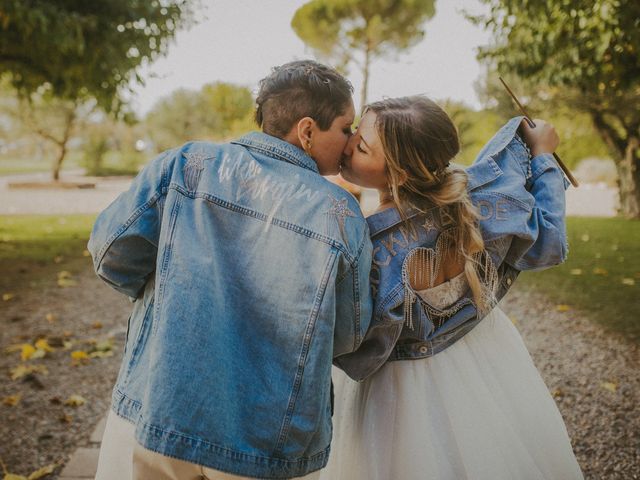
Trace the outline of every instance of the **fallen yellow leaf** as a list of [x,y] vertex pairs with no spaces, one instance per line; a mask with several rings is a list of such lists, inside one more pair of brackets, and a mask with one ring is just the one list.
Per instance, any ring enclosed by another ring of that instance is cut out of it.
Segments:
[[100,329],[104,327],[103,326],[102,322],[98,321],[97,321],[92,324],[92,328],[96,329]]
[[596,275],[600,275],[604,276],[608,275],[608,271],[606,269],[599,267],[595,267],[593,270],[593,274]]
[[552,396],[558,398],[558,397],[562,397],[564,394],[564,392],[559,388],[557,388],[552,392]]
[[91,358],[106,358],[111,357],[114,355],[113,351],[96,351],[89,354],[90,359]]
[[47,339],[38,339],[34,344],[37,349],[47,352],[54,352],[55,350],[48,343]]
[[82,363],[88,363],[90,359],[89,354],[85,351],[79,350],[75,350],[71,352],[72,363],[74,366],[78,366]]
[[111,339],[107,339],[95,343],[94,347],[93,348],[94,350],[103,351],[108,351],[112,350],[113,346],[113,343]]
[[582,269],[577,268],[575,269],[571,269],[570,272],[571,275],[582,275],[583,272]]
[[85,257],[90,257],[91,255],[91,253],[87,250],[85,249],[82,254]]
[[591,239],[590,238],[589,234],[585,233],[586,234],[582,234],[581,239],[583,242],[587,242]]
[[65,259],[61,256],[55,256],[53,260],[54,262],[54,263],[58,264],[60,263]]
[[24,361],[31,359],[36,353],[36,348],[30,344],[22,344],[21,349],[21,359]]
[[15,394],[17,395],[6,396],[8,397],[3,398],[2,402],[4,405],[11,406],[16,406],[20,401],[23,395],[19,394]]
[[634,286],[635,284],[635,280],[632,278],[623,278],[622,280],[622,284],[630,286]]
[[33,373],[40,373],[44,375],[48,374],[48,371],[46,367],[42,365],[28,365],[22,364],[17,366],[10,370],[11,379],[16,380],[23,377]]
[[72,278],[72,274],[68,271],[60,271],[57,275],[57,282],[58,286],[63,287],[68,287],[75,286],[77,285],[77,281],[76,281]]
[[45,466],[33,472],[28,476],[27,480],[37,480],[46,476],[54,472],[55,470],[58,466],[57,464],[51,464],[46,466]]
[[4,293],[2,296],[2,300],[4,301],[8,301],[14,298],[15,296],[15,294],[11,293]]
[[559,312],[566,312],[571,310],[571,308],[569,305],[563,304],[559,304],[557,305],[556,306],[556,310]]
[[603,388],[613,393],[615,393],[617,390],[617,384],[613,382],[604,382],[600,384]]
[[54,314],[50,313],[47,313],[45,317],[46,321],[50,323],[54,323],[57,319],[57,318]]
[[83,397],[79,395],[74,394],[69,397],[64,403],[66,405],[76,407],[80,406],[86,403],[86,399]]

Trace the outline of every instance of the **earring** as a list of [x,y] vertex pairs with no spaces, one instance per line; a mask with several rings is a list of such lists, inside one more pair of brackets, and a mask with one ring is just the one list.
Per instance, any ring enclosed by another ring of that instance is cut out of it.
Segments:
[[311,156],[311,147],[312,145],[310,140],[307,140],[303,148],[304,148],[305,153],[310,156]]

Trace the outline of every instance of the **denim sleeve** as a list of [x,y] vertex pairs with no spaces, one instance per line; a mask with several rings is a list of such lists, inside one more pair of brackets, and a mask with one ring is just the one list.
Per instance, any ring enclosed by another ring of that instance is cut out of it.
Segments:
[[534,157],[531,161],[531,176],[528,180],[526,187],[534,200],[534,204],[531,214],[526,222],[526,235],[514,237],[505,259],[508,264],[519,270],[530,270],[547,268],[562,263],[566,258],[568,251],[566,235],[565,210],[565,191],[568,185],[562,172],[554,160],[551,154],[544,154]]
[[166,191],[167,164],[173,153],[169,151],[162,154],[146,166],[133,181],[128,191],[124,192],[97,217],[88,244],[88,249],[92,256],[95,271],[100,278],[115,289],[133,298],[138,297],[150,275],[154,272],[159,238],[163,202]]
[[[404,322],[404,296],[402,290],[392,293],[385,301],[384,310],[386,314],[373,317],[371,325],[358,349],[354,352],[339,357],[334,360],[334,364],[354,380],[359,381],[363,380],[377,371],[387,360],[392,352],[401,333]],[[393,304],[387,305],[388,300]]]
[[363,238],[360,244],[359,251],[357,256],[345,274],[338,282],[336,286],[336,320],[334,332],[334,347],[333,354],[334,358],[355,351],[361,343],[370,323],[372,314],[372,299],[369,280],[372,258],[372,248],[368,228],[365,228]]

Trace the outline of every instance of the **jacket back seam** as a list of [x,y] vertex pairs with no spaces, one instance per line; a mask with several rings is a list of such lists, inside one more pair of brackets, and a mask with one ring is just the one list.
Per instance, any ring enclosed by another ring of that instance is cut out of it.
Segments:
[[[154,315],[157,319],[161,317],[159,315],[166,283],[166,278],[168,271],[168,266],[172,251],[173,241],[173,237],[177,222],[178,213],[180,208],[180,197],[178,197],[174,203],[171,211],[168,232],[160,270],[160,279],[157,283],[158,287],[156,291],[157,298],[154,309]],[[154,335],[158,327],[158,322],[153,322],[151,332]]]
[[294,381],[294,385],[290,396],[287,409],[280,431],[274,454],[282,453],[282,449],[288,435],[292,417],[298,397],[302,380],[307,357],[312,338],[321,304],[325,294],[329,278],[337,257],[337,255],[334,251],[329,257],[325,266],[324,273],[322,279],[315,296],[314,306],[311,312],[305,333],[302,348],[298,360],[298,365]]
[[190,192],[177,184],[173,183],[169,186],[185,196],[193,199],[200,198],[224,208],[244,215],[249,216],[264,222],[270,221],[272,225],[280,227],[326,244],[342,252],[350,265],[353,266],[357,264],[355,257],[346,249],[344,245],[331,238],[300,226],[275,217],[271,218],[267,215],[245,207],[240,206],[207,193],[199,192]]

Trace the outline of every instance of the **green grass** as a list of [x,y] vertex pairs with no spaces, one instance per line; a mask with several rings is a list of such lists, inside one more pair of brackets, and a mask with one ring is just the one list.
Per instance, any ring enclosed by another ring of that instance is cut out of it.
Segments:
[[616,331],[635,343],[640,343],[640,221],[635,221],[616,218],[584,218],[574,217],[568,219],[569,259],[561,266],[540,272],[523,273],[519,280],[523,286],[533,288],[543,293],[558,305],[566,305],[573,309],[579,309],[592,320],[601,324],[611,330]]
[[55,271],[66,270],[73,271],[90,266],[90,260],[85,252],[86,246],[95,217],[95,215],[9,215],[0,217],[0,288],[0,293],[19,290],[27,286],[36,287],[41,284],[43,277],[55,279]]

